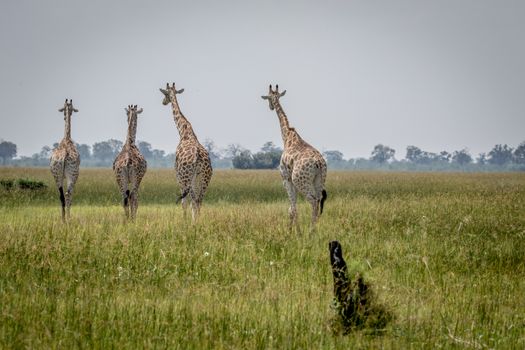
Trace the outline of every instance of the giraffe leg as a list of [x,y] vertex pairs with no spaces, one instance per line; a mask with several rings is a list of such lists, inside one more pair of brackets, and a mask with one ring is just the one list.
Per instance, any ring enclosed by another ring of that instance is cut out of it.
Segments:
[[184,185],[186,186],[181,186],[181,194],[179,198],[182,204],[183,212],[183,218],[186,219],[187,217],[188,206],[189,206],[191,201],[191,197],[190,195],[191,189],[190,185]]
[[117,174],[116,180],[119,187],[119,189],[123,199],[123,205],[124,213],[127,220],[129,217],[130,192],[128,188],[128,182],[122,171],[118,171]]
[[203,188],[202,190],[204,180],[202,172],[193,177],[192,183],[192,187],[190,193],[192,213],[192,222],[196,224],[199,214],[202,201],[203,193]]
[[297,216],[297,209],[296,205],[297,197],[297,192],[292,182],[290,181],[284,180],[283,183],[286,190],[287,191],[290,203],[289,212],[290,221],[289,224],[289,230],[291,231],[295,225],[296,228],[298,233],[301,233],[300,227],[298,223]]
[[134,220],[136,217],[136,215],[138,207],[138,195],[137,190],[134,190],[130,192],[130,198],[131,220]]
[[70,218],[70,210],[72,202],[72,196],[74,185],[73,181],[68,183],[67,191],[65,192],[66,218],[68,221]]
[[196,196],[195,192],[193,188],[191,188],[189,194],[189,200],[191,209],[192,223],[193,225],[196,221],[198,208],[197,210],[197,207]]
[[65,222],[65,200],[63,184],[64,182],[64,165],[63,161],[58,161],[52,158],[50,166],[51,171],[54,178],[59,193],[59,197],[61,204],[61,214],[62,222]]
[[138,186],[132,190],[130,194],[131,210],[131,218],[133,221],[136,217],[137,212],[138,208]]
[[191,197],[190,193],[192,189],[192,185],[193,179],[195,172],[195,163],[185,163],[181,162],[176,165],[176,169],[177,181],[179,185],[181,192],[177,202],[182,200],[183,216],[185,220],[187,217],[187,208],[191,201]]
[[183,216],[185,220],[187,217],[187,210],[188,206],[192,200],[191,199],[191,191],[192,191],[191,187],[191,183],[188,181],[182,182],[182,180],[179,184],[181,188],[181,194],[179,197],[179,201],[181,201],[183,210]]
[[122,195],[122,206],[124,209],[124,214],[126,217],[126,219],[129,219],[129,209],[131,193],[130,193],[128,188],[128,184],[126,180],[119,180],[123,183],[119,183],[120,191]]
[[67,173],[66,177],[67,179],[68,187],[67,185],[67,190],[65,194],[66,214],[68,221],[70,218],[70,210],[72,202],[72,199],[74,187],[78,178],[78,169],[74,169],[70,171],[66,171]]
[[311,226],[310,229],[311,231],[315,230],[316,224],[318,220],[319,214],[320,200],[316,198],[313,196],[309,195],[308,197],[307,195],[307,199],[310,204],[312,208]]
[[137,173],[133,168],[129,173],[130,173],[130,177],[131,189],[130,194],[131,214],[131,218],[133,221],[136,217],[136,215],[138,208],[138,195],[141,179]]
[[64,192],[63,183],[64,182],[62,177],[58,178],[58,177],[55,179],[56,181],[59,194],[59,198],[61,203],[61,214],[62,222],[65,222],[65,216],[66,212],[65,210],[66,204]]
[[184,197],[181,201],[183,210],[183,217],[186,221],[187,216],[188,204],[189,202],[188,197]]

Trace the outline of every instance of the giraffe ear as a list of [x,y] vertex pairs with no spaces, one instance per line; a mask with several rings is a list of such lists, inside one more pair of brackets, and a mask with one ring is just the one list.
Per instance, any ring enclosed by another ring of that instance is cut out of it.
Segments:
[[73,112],[78,112],[78,109],[73,108]]
[[64,108],[62,108],[57,111],[61,112],[64,112]]
[[168,95],[168,91],[164,89],[160,88],[159,90],[165,95]]
[[183,88],[179,90],[176,90],[176,93],[179,94],[183,93],[184,92],[184,88]]
[[280,97],[284,96],[286,92],[286,90],[284,90],[281,94],[280,92]]
[[130,109],[126,108],[125,109],[126,114],[129,114],[129,110]]
[[269,99],[269,96],[261,96],[262,99],[267,100]]
[[136,113],[139,114],[143,112],[143,108],[140,108],[139,111],[138,109]]

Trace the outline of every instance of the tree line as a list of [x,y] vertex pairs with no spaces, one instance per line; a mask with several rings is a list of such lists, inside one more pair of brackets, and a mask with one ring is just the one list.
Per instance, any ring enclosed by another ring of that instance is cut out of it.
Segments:
[[[412,145],[406,148],[405,158],[399,160],[395,158],[396,151],[388,146],[379,144],[374,147],[369,157],[344,159],[343,153],[337,150],[328,150],[323,153],[329,168],[334,169],[361,170],[395,170],[444,171],[448,170],[473,171],[480,171],[525,170],[525,141],[513,148],[505,144],[497,144],[489,151],[485,153],[480,153],[475,159],[467,149],[456,150],[452,152],[444,151],[437,153],[429,152]],[[206,139],[202,145],[208,150],[213,168],[258,169],[274,169],[278,167],[283,149],[271,142],[266,142],[257,152],[253,152],[237,144],[230,144],[224,149],[217,147],[212,140]],[[123,142],[115,139],[110,139],[106,141],[97,142],[92,145],[82,144],[77,144],[82,167],[110,167],[123,146]],[[41,151],[30,156],[23,156],[17,157],[17,145],[11,142],[0,140],[0,155],[1,165],[19,166],[48,166],[50,157],[53,149],[59,146],[57,142],[52,146],[43,146]],[[150,143],[143,141],[138,141],[137,146],[148,162],[148,166],[154,168],[173,167],[176,154],[153,148]]]

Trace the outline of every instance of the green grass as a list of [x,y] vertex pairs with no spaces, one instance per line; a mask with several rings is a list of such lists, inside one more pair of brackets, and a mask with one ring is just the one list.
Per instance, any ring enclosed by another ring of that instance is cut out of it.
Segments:
[[[0,169],[0,179],[23,178],[44,182],[48,188],[32,191],[0,188],[0,348],[125,348],[150,347],[187,349],[200,348],[330,348],[375,347],[398,348],[525,348],[525,174],[445,174],[329,172],[327,188],[329,196],[317,233],[298,235],[287,231],[287,199],[277,171],[216,171],[203,207],[201,220],[195,227],[183,219],[181,208],[174,203],[178,193],[173,170],[148,170],[141,190],[137,222],[125,224],[117,187],[111,170],[82,169],[73,200],[72,221],[68,226],[61,223],[58,196],[48,169]],[[362,271],[371,282],[378,298],[396,317],[380,335],[361,330],[346,336],[334,336],[329,326],[335,312],[330,307],[333,295],[327,243],[335,238],[342,243],[346,262]],[[299,207],[300,222],[307,232],[310,210],[302,198]]]

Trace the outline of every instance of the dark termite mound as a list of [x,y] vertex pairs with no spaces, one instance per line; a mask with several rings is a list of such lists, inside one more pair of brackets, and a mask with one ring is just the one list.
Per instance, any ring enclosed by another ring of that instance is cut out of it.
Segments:
[[332,323],[332,329],[337,334],[347,334],[353,330],[366,328],[375,332],[383,330],[388,322],[392,320],[393,316],[384,306],[377,302],[371,286],[363,277],[361,273],[355,273],[353,280],[347,276],[348,272],[347,266],[343,256],[341,244],[337,241],[333,241],[329,243],[330,260],[331,263],[334,283],[334,308],[337,313]]

